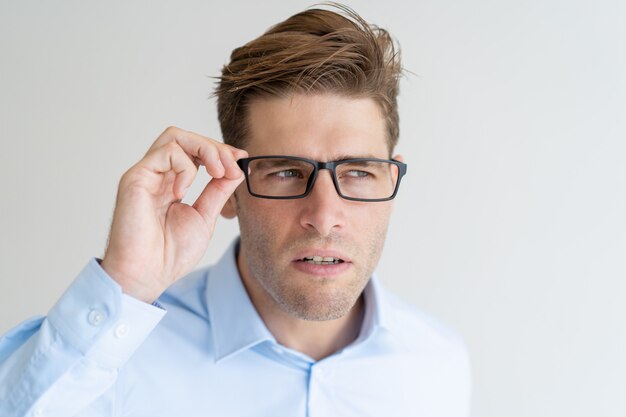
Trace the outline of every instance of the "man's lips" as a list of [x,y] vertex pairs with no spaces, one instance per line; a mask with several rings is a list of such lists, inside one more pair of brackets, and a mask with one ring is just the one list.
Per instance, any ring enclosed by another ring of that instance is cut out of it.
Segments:
[[292,265],[299,271],[309,275],[313,275],[326,277],[340,274],[346,271],[352,266],[352,262],[346,255],[341,252],[333,250],[317,249],[308,249],[298,252],[292,261]]
[[351,263],[350,258],[345,254],[339,251],[326,249],[313,248],[309,248],[298,252],[292,260],[292,262],[319,261],[326,262],[330,262],[331,258],[340,262],[338,263]]

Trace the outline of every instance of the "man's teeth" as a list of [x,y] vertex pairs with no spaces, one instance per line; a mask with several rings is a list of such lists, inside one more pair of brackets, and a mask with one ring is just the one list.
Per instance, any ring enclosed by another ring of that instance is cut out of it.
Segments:
[[340,260],[342,259],[332,257],[312,256],[310,257],[304,257],[302,260],[305,262],[318,265],[329,264],[336,264],[344,261]]

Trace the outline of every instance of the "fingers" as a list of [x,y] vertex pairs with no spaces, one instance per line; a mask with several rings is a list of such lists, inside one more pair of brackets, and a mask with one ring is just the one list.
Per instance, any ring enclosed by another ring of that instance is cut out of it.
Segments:
[[196,201],[193,206],[203,217],[208,224],[214,224],[223,207],[239,185],[243,181],[244,177],[243,175],[236,179],[220,178],[213,178],[206,186]]
[[149,151],[150,152],[172,142],[177,143],[191,159],[194,162],[204,165],[209,175],[214,178],[220,178],[225,177],[231,179],[235,179],[241,177],[241,171],[237,165],[236,160],[247,156],[247,152],[188,131],[174,127],[168,127],[153,144]]
[[150,151],[139,164],[157,174],[163,174],[172,171],[176,174],[173,189],[174,194],[176,198],[182,199],[186,191],[192,183],[197,173],[197,168],[191,159],[177,143],[171,142],[159,148]]
[[222,161],[222,165],[224,168],[224,175],[226,178],[233,179],[239,178],[241,176],[242,172],[236,162],[238,158],[233,151],[235,148],[224,146],[218,148],[220,160]]
[[231,180],[238,180],[237,184],[241,181],[243,174],[237,164],[236,160],[247,156],[247,152],[229,145],[224,144],[191,132],[174,127],[168,127],[157,139],[150,148],[144,158],[136,165],[157,174],[163,174],[173,170],[176,174],[173,189],[175,197],[181,199],[195,178],[199,165],[204,165],[208,174],[215,179],[225,178]]

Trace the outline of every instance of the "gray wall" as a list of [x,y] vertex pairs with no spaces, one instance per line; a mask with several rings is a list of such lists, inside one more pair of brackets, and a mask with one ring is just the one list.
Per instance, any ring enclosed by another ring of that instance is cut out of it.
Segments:
[[[403,183],[380,272],[386,284],[422,308],[442,318],[464,335],[471,351],[475,380],[473,415],[485,417],[622,416],[626,415],[626,338],[625,334],[626,300],[626,170],[626,5],[622,0],[429,1],[394,1],[350,2],[366,18],[390,30],[402,43],[405,66],[414,73],[403,80],[401,96],[401,151],[409,162],[409,175]],[[0,333],[33,314],[44,314],[91,256],[102,256],[120,174],[141,157],[155,137],[169,124],[219,138],[210,75],[216,75],[233,48],[259,34],[270,25],[310,4],[302,1],[225,2],[167,1],[0,1],[0,188],[2,196],[0,223]],[[203,263],[213,262],[238,231],[235,221],[222,221]]]

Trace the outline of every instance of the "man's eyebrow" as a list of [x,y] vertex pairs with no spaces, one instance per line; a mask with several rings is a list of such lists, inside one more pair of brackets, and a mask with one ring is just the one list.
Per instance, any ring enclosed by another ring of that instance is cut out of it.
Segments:
[[375,156],[371,154],[361,154],[357,155],[349,154],[351,155],[345,154],[341,154],[343,155],[337,155],[330,160],[335,161],[341,161],[349,159],[380,159],[380,157]]
[[269,158],[267,159],[257,159],[255,162],[255,168],[258,169],[272,168],[289,166],[300,165],[305,163],[302,161],[283,158]]
[[349,161],[348,166],[353,167],[377,167],[381,165],[381,164],[371,161],[357,161],[355,162],[350,162]]

